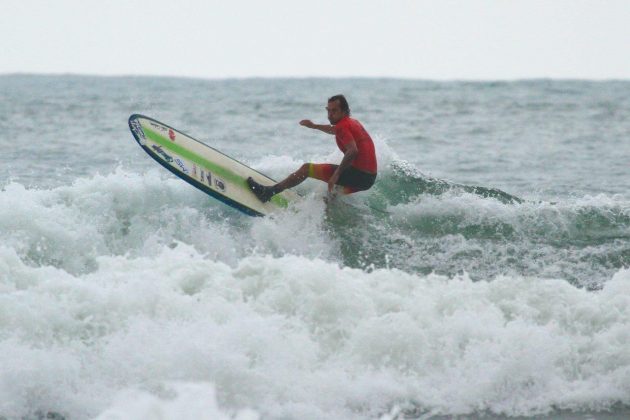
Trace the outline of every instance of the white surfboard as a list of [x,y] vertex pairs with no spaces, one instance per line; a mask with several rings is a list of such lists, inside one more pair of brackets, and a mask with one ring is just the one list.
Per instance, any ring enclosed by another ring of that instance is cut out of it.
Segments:
[[274,196],[269,202],[263,203],[253,194],[246,183],[246,179],[251,176],[254,180],[263,185],[274,185],[276,181],[207,145],[167,125],[146,116],[135,114],[129,117],[129,127],[135,139],[147,154],[172,173],[200,190],[234,208],[253,216],[265,216],[276,210],[287,207],[290,202],[298,198],[297,194],[288,190]]

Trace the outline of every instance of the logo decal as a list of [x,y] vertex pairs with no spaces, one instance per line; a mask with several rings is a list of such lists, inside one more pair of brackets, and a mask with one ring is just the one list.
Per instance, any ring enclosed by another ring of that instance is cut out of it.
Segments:
[[224,181],[218,178],[215,178],[215,186],[222,191],[226,191],[224,190],[226,189]]
[[173,162],[173,158],[165,152],[163,150],[161,147],[162,146],[153,145],[152,148],[165,160],[170,163]]
[[140,143],[140,144],[144,145],[145,143],[146,138],[141,125],[139,121],[135,119],[130,122],[131,128],[133,132],[137,137]]
[[151,121],[148,123],[153,127],[160,131],[165,132],[167,131],[165,127],[162,126]]
[[170,128],[168,132],[169,138],[173,141],[175,141],[175,132],[171,129]]
[[189,173],[189,171],[184,164],[183,161],[178,158],[176,160],[175,158],[175,163],[179,166],[182,171],[187,174]]

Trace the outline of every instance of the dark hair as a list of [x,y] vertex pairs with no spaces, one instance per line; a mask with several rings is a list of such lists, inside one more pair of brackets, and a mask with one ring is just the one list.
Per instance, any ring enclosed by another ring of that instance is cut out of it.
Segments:
[[337,101],[339,102],[342,111],[348,115],[352,114],[351,113],[348,102],[347,101],[344,95],[340,94],[332,96],[328,100],[328,102]]

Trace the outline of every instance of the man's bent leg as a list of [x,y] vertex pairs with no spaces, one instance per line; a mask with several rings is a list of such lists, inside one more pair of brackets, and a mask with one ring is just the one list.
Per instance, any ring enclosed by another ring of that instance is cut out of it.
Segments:
[[305,162],[298,170],[291,174],[286,178],[282,181],[276,184],[273,188],[276,194],[278,193],[298,185],[304,181],[309,175],[309,167],[311,164]]
[[277,194],[287,189],[298,185],[306,179],[309,175],[309,164],[305,163],[296,171],[280,182],[273,186],[264,186],[255,182],[250,176],[247,180],[248,185],[254,194],[263,202],[269,201],[273,195]]
[[338,167],[338,165],[326,163],[320,164],[310,163],[308,167],[308,177],[320,180],[327,183]]

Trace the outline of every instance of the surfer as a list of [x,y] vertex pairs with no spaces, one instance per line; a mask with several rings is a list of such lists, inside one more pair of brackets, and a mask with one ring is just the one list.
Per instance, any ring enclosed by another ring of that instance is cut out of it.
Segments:
[[304,163],[298,170],[291,174],[287,178],[273,186],[263,186],[249,177],[247,183],[254,194],[263,202],[269,201],[272,196],[301,183],[308,177],[317,179],[328,183],[328,192],[332,193],[334,186],[339,185],[343,187],[343,193],[348,194],[369,189],[374,183],[377,173],[377,164],[374,145],[370,136],[359,121],[350,117],[351,113],[347,100],[343,95],[335,95],[328,99],[326,108],[330,125],[315,124],[310,120],[303,120],[298,123],[305,127],[318,130],[328,134],[335,135],[337,145],[344,155],[339,165],[327,163]]

